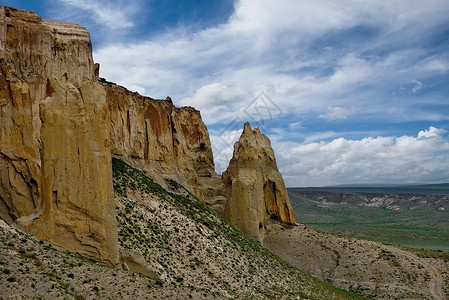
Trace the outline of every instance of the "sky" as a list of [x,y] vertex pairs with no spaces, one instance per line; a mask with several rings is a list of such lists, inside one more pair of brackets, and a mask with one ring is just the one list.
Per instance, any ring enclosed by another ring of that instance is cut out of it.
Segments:
[[279,168],[288,187],[321,186],[352,184],[404,184],[449,182],[449,17],[449,2],[445,0],[340,0],[224,0],[220,1],[90,0],[0,0],[0,4],[35,11],[44,18],[78,23],[89,30],[93,44],[95,61],[101,63],[100,76],[147,96],[160,99],[170,96],[176,106],[192,106],[200,110],[211,137],[217,173],[225,170],[232,155],[233,147],[247,121],[270,138]]

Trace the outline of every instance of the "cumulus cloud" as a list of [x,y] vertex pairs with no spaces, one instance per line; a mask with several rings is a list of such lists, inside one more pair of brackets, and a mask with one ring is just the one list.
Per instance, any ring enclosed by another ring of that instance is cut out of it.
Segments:
[[189,97],[185,98],[180,102],[183,104],[189,104],[194,105],[201,108],[207,109],[216,107],[218,105],[224,105],[238,101],[241,97],[245,96],[245,91],[240,87],[229,87],[223,84],[219,83],[214,83],[203,86],[198,89],[193,97]]
[[223,114],[223,110],[236,111],[236,107],[243,99],[247,98],[247,93],[245,89],[239,86],[230,86],[220,83],[213,83],[206,85],[199,88],[192,97],[183,98],[179,103],[186,106],[193,106],[200,110],[204,116],[204,121],[210,124],[225,120],[229,122],[229,118],[237,117],[237,113],[233,116],[228,113]]
[[436,128],[432,126],[430,126],[428,130],[420,131],[418,134],[418,140],[428,139],[432,139],[437,138],[441,136],[448,131],[445,130],[440,128]]
[[[445,134],[445,130],[431,126],[426,130],[421,131],[415,136],[402,136],[398,137],[390,136],[369,137],[358,140],[350,140],[343,138],[338,138],[328,142],[316,142],[299,144],[295,146],[291,144],[276,143],[278,163],[286,179],[287,185],[292,186],[318,186],[347,183],[415,183],[430,182],[434,179],[445,180],[449,174],[447,167],[449,162],[449,142]],[[437,153],[441,154],[435,158]]]

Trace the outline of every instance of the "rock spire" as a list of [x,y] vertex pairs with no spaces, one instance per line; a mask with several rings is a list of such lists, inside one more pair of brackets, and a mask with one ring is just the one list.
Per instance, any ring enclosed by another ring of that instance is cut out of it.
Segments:
[[295,223],[294,213],[290,204],[286,188],[282,176],[278,170],[273,150],[270,141],[267,136],[261,134],[259,128],[252,130],[250,124],[246,123],[244,126],[244,130],[239,140],[235,143],[233,155],[228,168],[222,175],[224,183],[229,192],[225,208],[225,217],[236,226],[254,238],[260,241],[263,240],[265,223],[271,218],[278,219],[284,223],[291,224]]

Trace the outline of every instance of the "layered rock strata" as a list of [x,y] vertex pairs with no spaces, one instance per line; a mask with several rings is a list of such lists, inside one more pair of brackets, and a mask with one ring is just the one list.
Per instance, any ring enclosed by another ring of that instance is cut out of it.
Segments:
[[244,130],[239,140],[235,143],[233,155],[228,168],[223,174],[223,181],[229,192],[228,198],[225,208],[225,217],[233,224],[257,240],[262,241],[264,235],[266,222],[270,218],[278,219],[284,223],[291,224],[295,223],[294,213],[290,204],[286,188],[282,176],[278,170],[273,150],[270,141],[267,136],[261,134],[258,128],[252,130],[248,122],[244,126]]

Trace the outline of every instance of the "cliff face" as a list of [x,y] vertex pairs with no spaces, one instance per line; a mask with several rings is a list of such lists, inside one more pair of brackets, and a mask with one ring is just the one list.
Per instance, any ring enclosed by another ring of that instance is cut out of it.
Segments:
[[192,107],[184,107],[178,108],[174,106],[170,98],[163,101],[141,96],[137,93],[133,93],[120,86],[105,85],[111,118],[110,125],[112,149],[112,154],[129,162],[134,166],[144,170],[161,184],[166,187],[165,178],[174,179],[183,185],[202,201],[210,202],[219,197],[218,193],[213,193],[207,183],[209,179],[222,186],[220,178],[215,172],[211,145],[207,129],[201,118],[200,112]]
[[0,98],[0,217],[10,223],[15,222],[25,227],[38,237],[95,260],[111,265],[118,264],[117,229],[115,215],[115,205],[112,198],[111,154],[109,148],[109,134],[108,111],[103,86],[93,82],[95,75],[89,35],[84,28],[75,24],[43,20],[33,12],[0,6],[0,51],[1,55]]
[[225,208],[225,217],[232,223],[254,238],[260,241],[263,240],[265,229],[265,223],[270,218],[274,218],[288,224],[295,224],[294,213],[290,204],[286,188],[282,176],[278,171],[274,154],[270,141],[265,135],[261,134],[258,128],[252,130],[248,122],[246,123],[242,134],[238,142],[235,143],[233,157],[230,162],[228,169],[223,173],[223,180],[229,192],[228,199]]
[[112,172],[109,134],[108,109],[104,90],[100,84],[90,81],[84,81],[79,90],[73,85],[53,78],[48,81],[51,95],[39,104],[42,123],[41,132],[41,175],[41,195],[42,203],[38,213],[31,222],[25,222],[27,217],[18,220],[29,229],[28,230],[39,238],[71,250],[91,259],[111,265],[118,264],[117,224],[112,189]]
[[47,78],[54,77],[68,81],[79,87],[84,79],[94,79],[94,74],[89,35],[84,28],[75,24],[43,20],[33,12],[0,6],[0,60],[1,64],[0,89],[0,183],[2,190],[0,197],[0,216],[11,223],[21,216],[31,214],[38,204],[40,197],[40,170],[41,164],[40,151],[40,132],[41,122],[39,112],[39,103],[47,97]]

